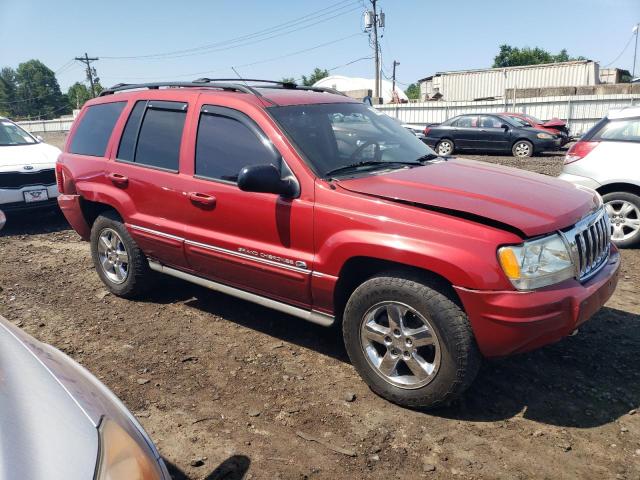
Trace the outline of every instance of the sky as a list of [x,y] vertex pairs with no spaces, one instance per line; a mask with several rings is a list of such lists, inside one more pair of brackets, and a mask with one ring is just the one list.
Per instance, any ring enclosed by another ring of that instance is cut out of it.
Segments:
[[[370,0],[262,0],[181,0],[83,2],[68,0],[0,0],[0,66],[16,67],[20,63],[36,57],[54,71],[64,92],[74,82],[84,80],[83,66],[72,58],[85,54],[100,58],[94,65],[104,87],[121,82],[132,83],[173,80],[186,81],[201,77],[236,77],[231,65],[245,78],[278,79],[307,75],[316,67],[331,69],[332,74],[373,78],[374,68],[368,36],[363,30],[362,15]],[[585,57],[631,71],[634,51],[633,26],[640,21],[640,0],[438,0],[378,0],[378,7],[385,13],[386,23],[381,39],[383,74],[390,77],[393,60],[398,60],[397,77],[401,87],[439,71],[490,67],[500,44],[543,48],[555,53],[566,47],[570,55]],[[635,73],[640,72],[640,55]]]

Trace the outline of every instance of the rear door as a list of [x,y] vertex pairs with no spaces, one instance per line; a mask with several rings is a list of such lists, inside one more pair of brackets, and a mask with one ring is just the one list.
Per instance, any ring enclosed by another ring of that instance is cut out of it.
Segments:
[[453,139],[457,148],[463,148],[470,149],[477,148],[478,138],[479,133],[477,128],[478,118],[477,116],[469,115],[463,115],[452,124],[452,131]]
[[263,128],[245,113],[233,108],[205,104],[200,107],[197,123],[196,141],[190,159],[194,175],[191,181],[191,203],[183,214],[187,220],[185,250],[191,268],[204,276],[216,281],[302,307],[311,306],[310,281],[313,258],[313,203],[309,199],[313,192],[305,192],[300,198],[286,199],[274,194],[242,192],[236,184],[239,171],[245,166],[259,164],[275,164],[285,176],[291,175],[289,167]]
[[179,160],[186,117],[189,106],[188,102],[176,98],[175,100],[138,100],[130,106],[128,118],[114,156],[106,173],[107,181],[120,190],[124,209],[127,213],[125,220],[133,237],[147,255],[169,265],[184,267],[186,263],[183,248],[184,226],[181,206],[186,204],[183,193],[186,183],[179,170]]

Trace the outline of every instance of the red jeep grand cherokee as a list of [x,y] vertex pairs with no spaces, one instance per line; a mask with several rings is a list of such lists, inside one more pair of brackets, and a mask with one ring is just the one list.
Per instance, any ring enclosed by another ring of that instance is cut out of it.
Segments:
[[150,284],[155,270],[323,325],[341,324],[346,348],[357,371],[376,393],[403,406],[432,406],[449,401],[471,385],[482,358],[507,355],[540,347],[570,334],[606,302],[616,286],[620,257],[610,240],[610,228],[598,194],[549,177],[472,161],[440,157],[394,120],[372,108],[328,90],[252,80],[242,84],[204,79],[197,82],[116,86],[86,104],[71,131],[57,168],[61,207],[72,226],[90,244],[96,271],[110,291],[125,298],[142,293]]

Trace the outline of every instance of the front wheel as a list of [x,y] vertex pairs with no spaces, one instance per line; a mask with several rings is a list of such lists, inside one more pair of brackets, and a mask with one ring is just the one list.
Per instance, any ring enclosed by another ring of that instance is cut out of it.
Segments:
[[612,228],[612,234],[611,239],[618,247],[627,248],[640,244],[640,196],[626,192],[613,192],[604,195],[605,208],[608,214]]
[[346,306],[343,319],[343,330],[345,345],[352,363],[360,375],[374,392],[392,402],[409,407],[432,407],[447,403],[459,395],[471,384],[477,373],[480,363],[480,356],[467,317],[460,307],[444,294],[426,283],[397,274],[372,278],[358,287],[351,296]]
[[519,140],[513,145],[512,150],[513,157],[524,158],[533,156],[534,152],[534,148],[532,143],[526,140]]

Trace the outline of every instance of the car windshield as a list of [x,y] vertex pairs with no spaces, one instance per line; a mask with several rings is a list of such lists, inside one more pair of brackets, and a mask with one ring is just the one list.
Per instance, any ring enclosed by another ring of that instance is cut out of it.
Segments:
[[37,143],[35,139],[30,134],[12,122],[5,120],[0,120],[0,146],[9,146],[33,144]]
[[532,125],[531,124],[521,118],[509,116],[504,116],[500,118],[503,118],[508,119],[511,123],[516,125],[519,126],[525,127],[529,127]]
[[322,177],[359,173],[391,168],[407,168],[411,166],[420,166],[422,161],[438,157],[429,147],[394,119],[373,108],[363,104],[347,103],[333,103],[271,107],[267,109],[308,160],[316,173]]
[[522,115],[525,117],[529,120],[535,124],[542,124],[543,122],[537,118],[530,115]]

